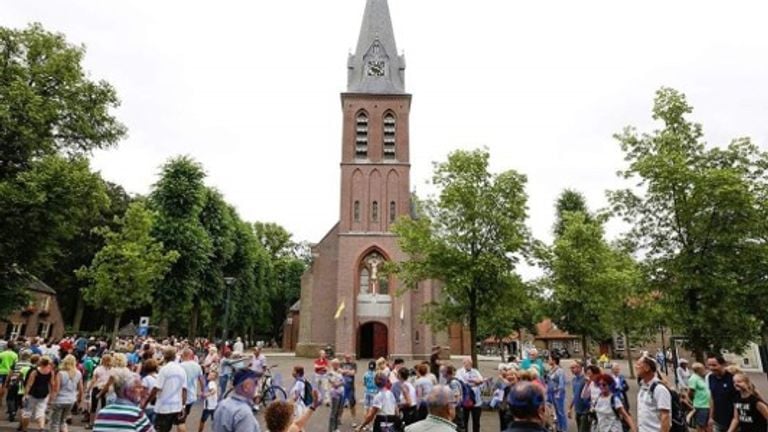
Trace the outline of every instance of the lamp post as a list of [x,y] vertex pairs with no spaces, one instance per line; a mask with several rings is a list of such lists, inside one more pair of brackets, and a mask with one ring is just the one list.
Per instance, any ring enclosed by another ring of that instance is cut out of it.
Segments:
[[223,339],[226,343],[228,336],[229,317],[230,303],[230,294],[232,285],[238,280],[234,277],[224,277],[224,281],[226,286],[225,313],[224,319],[223,334]]

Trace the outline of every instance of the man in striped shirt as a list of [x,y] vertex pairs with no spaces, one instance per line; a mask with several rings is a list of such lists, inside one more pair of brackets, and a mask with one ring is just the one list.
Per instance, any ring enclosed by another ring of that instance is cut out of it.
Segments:
[[112,403],[103,408],[96,417],[93,428],[94,432],[154,432],[155,430],[145,413],[139,406],[144,390],[140,376],[132,372],[126,371],[120,371],[113,374],[113,381],[114,389],[117,399]]

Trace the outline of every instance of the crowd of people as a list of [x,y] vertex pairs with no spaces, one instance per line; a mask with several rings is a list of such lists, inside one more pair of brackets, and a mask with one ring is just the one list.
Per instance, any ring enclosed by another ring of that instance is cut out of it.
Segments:
[[[435,352],[430,359],[408,365],[402,358],[370,360],[364,373],[357,374],[357,361],[348,354],[333,359],[321,350],[311,372],[298,365],[292,369],[293,382],[285,397],[268,405],[263,417],[270,432],[303,430],[318,407],[328,406],[328,432],[341,431],[344,411],[350,411],[350,426],[357,432],[371,429],[375,432],[480,431],[483,412],[496,409],[501,431],[514,432],[536,431],[567,432],[570,422],[580,432],[684,432],[691,428],[699,432],[768,432],[768,405],[746,375],[717,355],[708,356],[705,364],[679,360],[675,385],[668,382],[655,358],[644,354],[636,363],[638,395],[630,402],[630,384],[617,363],[569,361],[567,373],[555,354],[542,359],[536,349],[530,349],[524,359],[500,364],[496,376],[484,377],[468,357],[457,367]],[[57,343],[35,340],[0,341],[0,391],[9,421],[18,421],[18,431],[40,430],[66,432],[72,417],[81,415],[85,428],[102,431],[170,432],[175,426],[179,432],[187,432],[187,419],[196,403],[200,406],[198,432],[210,424],[213,432],[260,432],[256,414],[264,377],[270,366],[259,346],[246,350],[242,340],[217,345],[204,340],[134,338],[119,340],[110,346],[103,340],[70,336]],[[361,423],[356,412],[358,383],[364,392],[359,400],[364,410]],[[566,388],[571,387],[571,400],[567,400]],[[634,403],[637,415],[633,416],[629,407]]]

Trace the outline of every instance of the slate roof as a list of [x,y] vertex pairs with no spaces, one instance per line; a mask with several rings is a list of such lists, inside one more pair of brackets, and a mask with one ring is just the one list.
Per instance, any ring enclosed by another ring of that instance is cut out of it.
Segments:
[[56,291],[45,283],[34,277],[31,277],[29,281],[28,288],[29,290],[52,295],[56,296]]

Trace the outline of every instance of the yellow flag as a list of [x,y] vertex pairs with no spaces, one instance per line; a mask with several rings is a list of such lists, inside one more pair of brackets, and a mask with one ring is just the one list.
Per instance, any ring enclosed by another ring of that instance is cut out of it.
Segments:
[[334,319],[336,320],[340,318],[343,311],[344,311],[345,307],[345,305],[344,300],[342,300],[335,314]]

